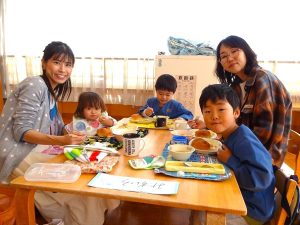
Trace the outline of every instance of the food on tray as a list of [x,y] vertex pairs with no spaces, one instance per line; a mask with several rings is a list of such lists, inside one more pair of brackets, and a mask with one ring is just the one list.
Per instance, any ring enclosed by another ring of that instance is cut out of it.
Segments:
[[143,119],[143,117],[139,114],[132,114],[131,117],[132,120],[136,120]]
[[132,116],[131,114],[130,122],[136,123],[147,124],[152,123],[156,120],[155,119],[151,117],[147,117],[145,118],[138,114],[133,114]]
[[191,141],[191,146],[195,148],[195,149],[208,150],[212,147],[211,146],[209,142],[201,138],[196,138]]
[[202,129],[198,129],[200,130],[195,131],[195,137],[211,138],[216,138],[217,136],[217,134],[210,130]]
[[97,130],[97,135],[100,137],[108,137],[113,136],[112,132],[110,128],[101,128]]
[[194,137],[189,143],[189,145],[193,146],[195,148],[196,152],[204,154],[210,154],[215,153],[222,147],[222,143],[219,141],[215,139],[204,138],[198,137]]

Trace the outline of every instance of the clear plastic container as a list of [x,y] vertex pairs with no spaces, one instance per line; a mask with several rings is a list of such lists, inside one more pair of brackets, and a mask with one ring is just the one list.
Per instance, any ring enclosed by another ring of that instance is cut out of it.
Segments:
[[81,168],[77,165],[70,164],[48,163],[35,163],[30,166],[26,171],[24,177],[27,181],[34,181],[51,182],[55,182],[70,183],[74,182],[80,177],[81,173]]

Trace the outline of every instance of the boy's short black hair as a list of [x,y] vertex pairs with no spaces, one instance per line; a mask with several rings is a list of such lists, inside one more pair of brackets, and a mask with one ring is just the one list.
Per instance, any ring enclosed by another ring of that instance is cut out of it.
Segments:
[[163,90],[175,93],[175,92],[177,88],[177,82],[175,78],[171,75],[169,74],[163,74],[157,78],[155,85],[155,90]]
[[226,84],[212,84],[214,85],[210,85],[203,89],[202,93],[199,100],[199,104],[202,112],[208,100],[210,100],[215,103],[219,100],[225,100],[231,105],[234,110],[238,108],[240,108],[240,100],[238,96],[234,90],[229,86]]

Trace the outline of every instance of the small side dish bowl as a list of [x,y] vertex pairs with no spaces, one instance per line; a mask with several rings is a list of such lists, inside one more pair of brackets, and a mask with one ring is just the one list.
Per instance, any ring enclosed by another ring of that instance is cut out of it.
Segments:
[[192,154],[195,150],[195,148],[189,145],[181,144],[172,144],[174,145],[169,145],[168,150],[169,148],[169,152],[172,157],[177,160],[184,161],[188,160]]

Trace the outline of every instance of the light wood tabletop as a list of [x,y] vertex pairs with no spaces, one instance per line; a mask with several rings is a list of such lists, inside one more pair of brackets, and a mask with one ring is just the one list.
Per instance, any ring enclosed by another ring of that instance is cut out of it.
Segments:
[[[96,175],[92,174],[82,174],[76,182],[72,183],[31,182],[25,180],[24,177],[18,177],[12,181],[12,185],[17,188],[17,197],[18,201],[17,212],[17,225],[35,225],[34,204],[33,196],[36,190],[41,190],[95,196],[103,198],[107,198],[158,205],[197,210],[206,212],[206,224],[214,224],[212,225],[226,224],[226,214],[246,215],[247,212],[245,204],[236,180],[233,173],[229,179],[224,181],[208,181],[192,179],[175,178],[164,175],[156,174],[151,170],[135,170],[130,167],[127,160],[132,158],[122,154],[119,161],[110,174],[122,176],[169,181],[179,181],[179,187],[177,195],[158,195],[109,189],[95,188],[87,186],[87,183]],[[139,157],[146,156],[151,154],[160,155],[166,143],[170,141],[171,135],[168,130],[150,130],[148,135],[144,137],[146,144],[142,152],[140,152]],[[61,155],[54,158],[53,162],[62,162],[66,160],[65,156]],[[119,151],[123,154],[123,149]]]

